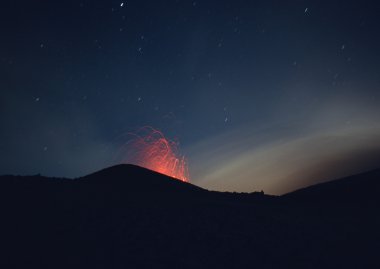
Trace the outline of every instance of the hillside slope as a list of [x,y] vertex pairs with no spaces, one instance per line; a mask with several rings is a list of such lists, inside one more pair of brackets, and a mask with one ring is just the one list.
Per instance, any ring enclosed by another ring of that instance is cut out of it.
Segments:
[[[0,267],[6,268],[255,268],[372,268],[379,267],[380,263],[377,258],[380,240],[380,219],[378,211],[361,203],[336,203],[334,199],[328,199],[323,203],[310,203],[310,199],[321,200],[320,195],[326,197],[327,193],[311,188],[282,197],[271,197],[259,193],[241,194],[212,192],[136,166],[122,165],[106,169],[78,179],[54,179],[37,176],[31,177],[0,176],[0,208],[2,216],[1,233],[3,249]],[[331,196],[343,197],[348,187],[343,189],[338,185],[333,188],[327,187]],[[369,184],[364,177],[352,178],[353,185]],[[303,191],[312,192],[312,195],[304,195]],[[377,182],[376,176],[369,182]]]

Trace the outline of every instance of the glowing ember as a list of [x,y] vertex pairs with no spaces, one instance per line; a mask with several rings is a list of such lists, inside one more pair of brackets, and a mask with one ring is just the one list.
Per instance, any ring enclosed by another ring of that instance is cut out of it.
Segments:
[[161,132],[151,127],[143,127],[135,134],[129,134],[134,137],[126,143],[126,156],[123,161],[123,162],[135,164],[146,168],[169,176],[185,182],[189,182],[189,179],[187,163],[183,156],[178,155],[178,147],[176,143],[165,138]]

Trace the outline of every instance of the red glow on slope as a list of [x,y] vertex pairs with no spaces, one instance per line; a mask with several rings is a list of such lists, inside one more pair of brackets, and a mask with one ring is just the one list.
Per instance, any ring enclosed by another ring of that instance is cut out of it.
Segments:
[[127,153],[124,162],[135,164],[146,168],[169,176],[185,182],[189,182],[189,177],[187,163],[184,156],[178,155],[178,145],[174,142],[165,138],[165,136],[159,131],[151,127],[143,127],[135,134],[129,134],[134,137],[126,143]]

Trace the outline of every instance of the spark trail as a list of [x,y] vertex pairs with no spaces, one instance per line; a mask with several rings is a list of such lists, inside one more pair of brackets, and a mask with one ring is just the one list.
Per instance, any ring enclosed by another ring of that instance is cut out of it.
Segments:
[[123,146],[125,154],[122,162],[135,164],[146,168],[169,176],[185,182],[189,182],[189,176],[187,162],[184,156],[180,155],[178,152],[178,144],[173,141],[166,139],[162,132],[151,127],[147,126],[140,129],[137,133],[131,134],[132,138]]

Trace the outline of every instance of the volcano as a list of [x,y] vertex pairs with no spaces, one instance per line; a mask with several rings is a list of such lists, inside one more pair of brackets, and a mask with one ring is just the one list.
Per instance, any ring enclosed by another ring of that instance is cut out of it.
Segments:
[[38,176],[1,176],[0,180],[2,249],[0,263],[0,268],[255,268],[379,268],[378,252],[380,239],[380,216],[379,212],[380,198],[380,170],[373,171],[313,186],[282,196],[272,196],[261,193],[226,193],[210,191],[134,165],[117,165],[74,180]]

